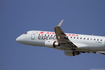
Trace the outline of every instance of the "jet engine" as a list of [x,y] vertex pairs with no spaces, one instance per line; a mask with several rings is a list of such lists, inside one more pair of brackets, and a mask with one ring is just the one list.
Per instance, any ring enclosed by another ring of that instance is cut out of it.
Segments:
[[56,40],[46,40],[45,42],[45,46],[47,46],[51,48],[56,48],[54,47],[60,46],[60,42],[59,44]]
[[79,55],[81,53],[77,51],[65,51],[64,54],[68,56],[72,56]]

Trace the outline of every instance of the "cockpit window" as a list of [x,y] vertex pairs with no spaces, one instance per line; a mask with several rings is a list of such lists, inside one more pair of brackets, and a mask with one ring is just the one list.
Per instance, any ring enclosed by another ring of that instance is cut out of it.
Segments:
[[28,32],[24,33],[24,34],[28,34],[26,33]]

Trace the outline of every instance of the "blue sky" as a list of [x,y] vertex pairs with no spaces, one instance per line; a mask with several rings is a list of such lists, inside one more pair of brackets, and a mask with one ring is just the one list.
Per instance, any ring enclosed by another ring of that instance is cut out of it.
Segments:
[[73,57],[71,57],[64,55],[64,52],[59,50],[48,48],[41,47],[37,47],[26,45],[20,44],[15,41],[16,38],[20,35],[30,30],[41,30],[54,31],[54,27],[63,19],[64,19],[64,21],[61,27],[65,33],[66,32],[73,33],[95,35],[105,36],[105,0],[1,0],[0,3],[0,49],[0,70],[83,70],[100,69],[104,68],[105,70],[105,56],[101,54],[96,55],[96,54],[91,53],[89,54],[87,53],[83,54]]

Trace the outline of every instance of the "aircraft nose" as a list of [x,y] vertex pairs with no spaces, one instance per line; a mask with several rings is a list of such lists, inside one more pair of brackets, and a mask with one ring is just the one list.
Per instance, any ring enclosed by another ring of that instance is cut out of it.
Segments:
[[17,42],[21,42],[21,40],[20,36],[17,38],[16,39]]
[[16,39],[17,42],[22,43],[24,39],[23,39],[22,35],[17,38]]

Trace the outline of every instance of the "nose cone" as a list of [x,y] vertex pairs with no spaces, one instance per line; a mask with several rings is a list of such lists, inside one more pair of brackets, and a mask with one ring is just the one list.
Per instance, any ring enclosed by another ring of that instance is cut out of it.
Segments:
[[18,42],[22,41],[21,40],[20,37],[16,38],[17,43]]
[[16,41],[20,43],[22,42],[22,38],[19,36],[20,37],[16,38]]
[[25,40],[23,35],[19,36],[17,39],[16,37],[16,41],[20,43],[24,43]]

